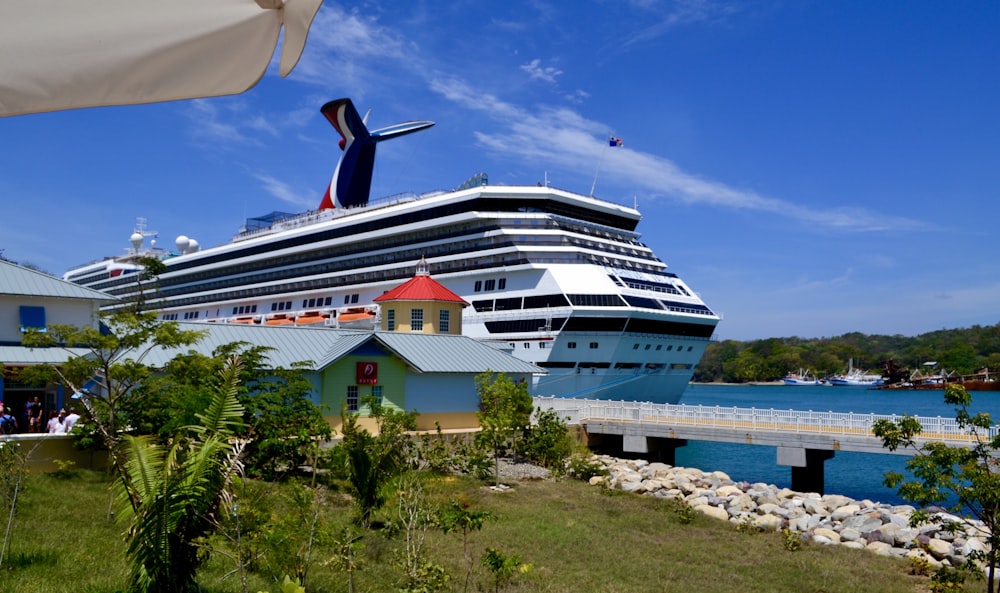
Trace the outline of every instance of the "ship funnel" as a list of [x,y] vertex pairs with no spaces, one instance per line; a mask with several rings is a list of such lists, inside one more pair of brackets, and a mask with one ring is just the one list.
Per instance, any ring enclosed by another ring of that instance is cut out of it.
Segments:
[[367,113],[363,120],[350,99],[344,98],[327,103],[321,108],[321,112],[342,137],[339,144],[344,152],[340,159],[321,203],[319,209],[343,208],[366,205],[369,198],[376,144],[384,140],[409,134],[433,126],[435,122],[425,121],[410,121],[371,131],[366,127]]

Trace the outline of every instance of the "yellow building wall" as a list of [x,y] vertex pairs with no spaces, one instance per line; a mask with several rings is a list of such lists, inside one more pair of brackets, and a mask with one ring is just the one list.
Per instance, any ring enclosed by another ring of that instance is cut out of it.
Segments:
[[[390,331],[408,333],[417,333],[432,334],[443,333],[451,335],[461,335],[461,329],[463,304],[435,301],[395,301],[382,305],[381,326],[382,331],[388,331],[388,311],[393,310],[395,317],[395,329]],[[422,309],[424,313],[423,331],[413,332],[411,326],[411,315],[413,309]],[[443,309],[449,311],[450,319],[450,327],[448,332],[440,332],[438,327],[440,317],[438,312]]]

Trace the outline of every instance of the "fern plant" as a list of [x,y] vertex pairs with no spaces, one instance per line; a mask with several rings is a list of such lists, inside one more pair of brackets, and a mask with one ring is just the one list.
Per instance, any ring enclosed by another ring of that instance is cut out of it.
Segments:
[[229,359],[222,373],[222,380],[204,413],[198,415],[199,425],[189,427],[175,438],[169,447],[158,444],[152,437],[124,437],[125,475],[118,485],[118,498],[125,511],[123,518],[129,522],[127,555],[130,561],[130,590],[140,593],[172,593],[196,590],[195,573],[205,558],[200,546],[201,539],[211,534],[216,524],[215,515],[232,478],[242,472],[240,456],[243,444],[234,437],[242,422],[243,409],[236,398],[240,366],[239,359]]

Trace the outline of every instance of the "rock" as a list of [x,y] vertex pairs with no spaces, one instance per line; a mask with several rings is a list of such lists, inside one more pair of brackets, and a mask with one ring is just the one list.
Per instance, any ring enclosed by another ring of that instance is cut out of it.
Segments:
[[927,550],[935,559],[943,559],[952,554],[952,548],[951,543],[937,538],[931,538],[926,545]]
[[860,506],[856,504],[848,504],[841,506],[831,507],[828,502],[827,507],[831,512],[830,518],[835,521],[841,521],[856,514],[860,511]]
[[814,538],[818,536],[824,537],[835,543],[839,543],[841,539],[841,535],[831,529],[820,527],[813,531]]
[[[746,496],[740,488],[732,484],[719,487],[716,491],[717,495],[726,497],[731,496],[737,495]],[[749,496],[747,496],[745,500],[750,501]]]
[[754,524],[762,529],[771,530],[778,530],[782,526],[783,520],[781,517],[769,514],[758,516],[754,519]]
[[[855,529],[849,528],[843,528],[839,534],[842,542],[855,542],[861,538],[861,533]],[[868,543],[866,541],[865,544],[858,544],[862,546],[862,547]]]
[[700,504],[692,508],[697,511],[714,518],[728,521],[730,515],[723,509],[705,504]]
[[[882,528],[883,524],[880,518],[866,515],[855,515],[845,518],[842,522],[842,527],[856,529],[862,533],[867,533]],[[834,513],[831,518],[836,520],[837,513]]]
[[854,501],[848,497],[841,495],[829,494],[831,495],[824,495],[821,500],[824,506],[831,512],[838,508],[854,503]]
[[866,546],[866,549],[875,553],[883,555],[889,555],[893,547],[883,542],[878,541],[870,543]]

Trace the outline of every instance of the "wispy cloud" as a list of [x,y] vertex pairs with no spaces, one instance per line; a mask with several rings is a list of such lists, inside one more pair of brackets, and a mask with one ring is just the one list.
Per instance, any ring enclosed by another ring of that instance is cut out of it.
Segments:
[[290,185],[269,175],[254,172],[253,177],[260,181],[264,190],[284,202],[299,207],[311,208],[316,206],[316,196],[312,193],[304,194],[293,189]]
[[537,80],[541,80],[548,83],[555,84],[557,79],[563,72],[557,68],[549,66],[543,67],[540,59],[535,59],[530,62],[521,66],[521,70],[529,74],[530,78]]
[[733,2],[722,0],[676,0],[665,2],[654,2],[643,0],[632,4],[648,11],[651,24],[634,32],[625,34],[622,43],[624,47],[643,43],[660,37],[679,27],[697,24],[713,24],[726,21],[740,12],[741,8]]
[[508,157],[533,162],[547,162],[577,171],[586,163],[589,167],[605,150],[604,164],[605,170],[613,170],[620,183],[645,189],[651,197],[665,197],[691,204],[707,205],[731,209],[762,212],[813,224],[819,228],[852,231],[913,230],[927,227],[925,223],[907,218],[883,215],[861,208],[814,209],[789,201],[767,197],[751,190],[735,188],[720,182],[705,179],[681,170],[674,162],[666,158],[626,148],[608,150],[604,136],[594,137],[594,130],[609,130],[608,124],[591,120],[570,109],[561,107],[547,107],[530,112],[473,88],[454,78],[431,81],[432,89],[457,105],[487,114],[499,127],[494,132],[476,131],[475,136],[484,147]]

